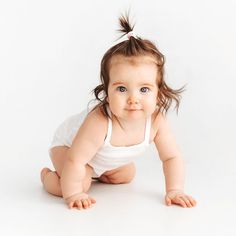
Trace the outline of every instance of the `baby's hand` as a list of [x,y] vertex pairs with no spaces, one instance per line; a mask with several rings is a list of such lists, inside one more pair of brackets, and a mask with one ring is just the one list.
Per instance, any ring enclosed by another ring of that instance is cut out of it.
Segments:
[[196,201],[190,196],[186,195],[183,191],[177,190],[171,190],[166,194],[165,199],[166,205],[169,206],[172,204],[180,205],[181,206],[185,208],[188,207],[192,207],[196,206]]
[[75,208],[79,209],[80,210],[89,208],[94,204],[96,203],[96,200],[90,197],[85,193],[78,193],[66,199],[66,202],[68,206],[70,209]]

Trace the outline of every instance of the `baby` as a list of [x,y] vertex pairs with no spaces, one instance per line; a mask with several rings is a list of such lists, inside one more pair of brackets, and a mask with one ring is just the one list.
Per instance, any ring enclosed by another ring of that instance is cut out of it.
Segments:
[[87,209],[97,202],[87,194],[92,181],[95,176],[100,182],[111,184],[118,184],[129,183],[135,177],[135,170],[134,159],[154,141],[163,165],[166,186],[165,205],[175,204],[185,207],[192,207],[196,205],[196,201],[184,192],[184,167],[181,155],[165,116],[172,102],[175,101],[178,110],[182,89],[176,90],[170,88],[164,81],[164,57],[152,42],[136,36],[133,30],[134,26],[130,25],[128,16],[121,16],[119,21],[124,40],[109,49],[105,54],[101,62],[101,83],[93,90],[98,103],[91,111],[85,111],[68,119],[60,125],[55,134],[50,150],[50,155],[55,171],[45,168],[41,172],[41,180],[46,191],[54,195],[63,197],[69,208]]

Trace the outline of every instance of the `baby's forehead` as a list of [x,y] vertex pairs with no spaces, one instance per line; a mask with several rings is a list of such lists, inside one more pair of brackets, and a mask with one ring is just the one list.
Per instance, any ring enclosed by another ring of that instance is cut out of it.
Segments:
[[116,55],[112,57],[110,62],[110,66],[121,64],[125,64],[127,63],[131,65],[137,66],[141,64],[156,64],[156,61],[154,57],[148,55],[136,56],[131,56],[127,57],[122,55]]

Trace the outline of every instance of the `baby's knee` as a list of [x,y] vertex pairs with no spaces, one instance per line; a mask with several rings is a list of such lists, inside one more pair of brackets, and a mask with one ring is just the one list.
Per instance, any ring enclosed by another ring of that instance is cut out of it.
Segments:
[[110,177],[109,180],[110,183],[115,184],[124,184],[129,183],[133,180],[134,176],[129,174],[121,174],[119,175]]
[[132,169],[128,175],[127,174],[125,181],[127,182],[125,183],[129,183],[134,179],[136,172],[135,167],[134,169]]
[[128,174],[122,177],[124,178],[121,178],[121,183],[125,183],[123,184],[130,183],[134,178],[134,174]]
[[131,164],[129,167],[128,171],[125,173],[124,178],[124,183],[130,183],[134,178],[136,173],[136,169],[134,164]]
[[118,184],[122,184],[129,183],[134,179],[136,171],[135,166],[133,163],[126,166],[125,166],[116,173],[114,175],[110,176],[109,175],[109,180],[111,183]]

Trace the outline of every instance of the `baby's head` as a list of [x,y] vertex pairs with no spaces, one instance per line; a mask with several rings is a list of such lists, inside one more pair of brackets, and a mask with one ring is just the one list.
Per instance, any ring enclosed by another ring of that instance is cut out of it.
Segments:
[[112,75],[111,70],[115,67],[120,64],[125,64],[129,65],[136,66],[147,64],[151,65],[150,70],[156,69],[156,74],[155,72],[156,79],[155,79],[157,87],[155,98],[156,107],[158,110],[158,112],[167,112],[170,107],[173,100],[176,102],[176,107],[178,111],[180,99],[180,95],[183,89],[176,90],[172,89],[165,83],[164,78],[164,66],[165,60],[163,55],[151,41],[141,38],[135,35],[133,31],[134,26],[130,25],[128,16],[121,16],[119,19],[121,29],[119,31],[123,33],[121,39],[125,35],[126,39],[110,48],[105,54],[102,59],[101,64],[101,69],[100,74],[101,84],[94,89],[94,93],[96,98],[99,102],[98,106],[101,106],[103,113],[108,116],[106,106],[109,102],[109,87]]

